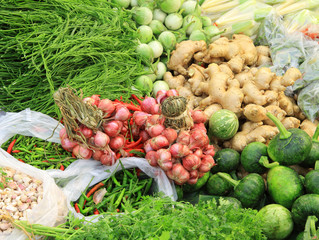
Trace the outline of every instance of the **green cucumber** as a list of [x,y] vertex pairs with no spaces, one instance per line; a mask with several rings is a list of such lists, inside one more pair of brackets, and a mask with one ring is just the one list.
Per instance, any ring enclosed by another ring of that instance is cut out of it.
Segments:
[[241,164],[246,171],[250,173],[256,173],[261,174],[266,172],[268,168],[270,168],[279,165],[279,163],[277,162],[269,163],[267,160],[268,154],[267,150],[267,146],[263,143],[259,142],[251,142],[244,148],[241,154]]
[[[210,176],[206,184],[206,189],[207,193],[211,195],[224,196],[228,194],[233,188],[233,186],[227,181],[223,178],[221,177],[217,174],[214,174]],[[226,173],[229,177],[231,177],[230,175]]]
[[292,206],[292,207],[291,211],[294,222],[299,228],[304,228],[307,220],[308,216],[315,216],[319,219],[319,195],[317,194],[305,194],[296,199]]
[[235,180],[229,177],[227,174],[219,172],[218,175],[222,177],[226,180],[230,182],[234,187],[234,189],[233,196],[241,202],[243,207],[246,208],[254,208],[258,206],[260,201],[264,195],[265,191],[265,184],[263,179],[259,174],[253,173],[249,174],[242,179],[240,180]]
[[268,145],[268,154],[271,159],[275,162],[279,162],[280,165],[285,165],[287,166],[292,165],[299,164],[306,159],[310,152],[312,145],[312,141],[310,136],[303,130],[298,128],[294,128],[287,130],[284,126],[275,116],[268,112],[267,115],[275,124],[279,130],[279,133],[272,139],[270,141]]
[[309,154],[305,159],[300,165],[304,167],[313,168],[317,160],[319,160],[319,139],[318,141],[319,133],[319,124],[318,124],[315,131],[313,136],[312,137],[312,146]]
[[307,193],[310,193],[319,194],[319,161],[317,161],[315,168],[315,169],[307,173],[305,177],[304,182],[305,188]]
[[301,180],[296,172],[292,169],[288,167],[284,166],[277,166],[272,168],[271,168],[267,174],[267,190],[270,196],[274,202],[283,206],[290,209],[294,201],[305,192],[303,190],[303,185]]
[[223,109],[216,111],[209,119],[209,123],[208,134],[210,138],[215,137],[219,139],[226,140],[232,138],[237,132],[239,127],[239,123],[237,115],[233,112],[229,110],[225,109]]
[[191,184],[185,183],[187,184],[182,185],[182,188],[183,192],[188,193],[195,192],[201,189],[206,183],[210,175],[210,172],[205,173],[201,178],[199,178],[195,184]]
[[214,173],[221,172],[225,172],[229,173],[237,169],[240,163],[240,154],[236,150],[228,148],[225,148],[220,150],[215,153],[214,158],[216,164],[215,166],[211,168],[211,172]]

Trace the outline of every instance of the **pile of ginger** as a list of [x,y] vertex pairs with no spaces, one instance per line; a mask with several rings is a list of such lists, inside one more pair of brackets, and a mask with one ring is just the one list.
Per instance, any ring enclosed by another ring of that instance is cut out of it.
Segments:
[[167,64],[169,71],[164,74],[164,79],[168,84],[170,88],[178,90],[179,94],[188,100],[188,104],[191,109],[200,109],[204,111],[208,118],[217,110],[226,109],[233,111],[237,116],[241,124],[239,129],[234,137],[226,141],[214,139],[216,145],[234,149],[241,152],[248,143],[258,141],[266,144],[279,132],[273,123],[265,114],[269,111],[278,118],[287,129],[301,127],[311,136],[318,122],[313,123],[307,119],[298,106],[294,97],[286,96],[285,91],[287,87],[293,85],[296,80],[302,77],[301,72],[296,68],[289,68],[282,77],[270,71],[271,59],[268,46],[255,46],[251,38],[241,34],[234,34],[232,39],[221,37],[208,45],[203,41],[194,41],[188,40],[178,43]]

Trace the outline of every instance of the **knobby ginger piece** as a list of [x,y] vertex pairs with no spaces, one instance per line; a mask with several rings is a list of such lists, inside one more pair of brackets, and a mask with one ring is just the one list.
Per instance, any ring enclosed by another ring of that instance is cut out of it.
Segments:
[[191,86],[191,89],[194,95],[199,96],[203,94],[202,83],[205,82],[206,82],[207,77],[204,71],[206,69],[196,64],[192,64],[188,69],[188,74],[190,78],[188,80]]
[[204,109],[204,113],[207,117],[207,121],[209,121],[209,119],[213,114],[219,110],[223,109],[222,108],[222,106],[220,104],[216,103],[214,104],[212,104],[207,107]]
[[300,129],[301,129],[307,132],[307,134],[311,137],[312,137],[315,131],[317,126],[319,123],[318,119],[317,121],[316,119],[313,123],[311,120],[307,119],[306,119],[302,121],[300,125]]
[[185,77],[182,75],[173,76],[171,72],[166,72],[163,77],[163,79],[168,85],[170,89],[177,89],[179,87],[183,87],[186,82]]
[[192,60],[195,53],[201,51],[205,51],[207,47],[207,46],[206,42],[202,40],[198,41],[187,40],[176,44],[176,49],[172,51],[169,61],[167,64],[168,69],[173,70],[185,76],[187,75],[187,70],[186,70],[190,64],[191,60]]
[[[266,111],[269,112],[274,115],[277,119],[281,121],[286,117],[287,113],[282,109],[278,106],[274,105],[270,105],[265,107]],[[275,125],[267,116],[265,120],[264,118],[264,121],[263,121],[265,125],[268,125],[275,126]]]
[[247,104],[243,109],[243,115],[245,116],[247,120],[254,122],[260,122],[266,119],[267,117],[266,115],[267,111],[265,107],[255,104]]
[[262,125],[262,123],[256,123],[248,121],[242,125],[242,130],[236,133],[236,134],[231,140],[224,142],[224,147],[231,148],[237,151],[242,151],[249,143],[254,142],[261,142],[266,144],[267,142],[279,133],[279,131],[276,127],[268,125]]
[[297,128],[299,128],[300,124],[301,121],[298,119],[294,117],[287,117],[285,118],[281,121],[286,129]]
[[284,87],[292,86],[296,80],[300,79],[302,76],[301,71],[300,73],[299,69],[292,67],[287,70],[283,76],[282,80],[281,81],[282,85],[286,86]]

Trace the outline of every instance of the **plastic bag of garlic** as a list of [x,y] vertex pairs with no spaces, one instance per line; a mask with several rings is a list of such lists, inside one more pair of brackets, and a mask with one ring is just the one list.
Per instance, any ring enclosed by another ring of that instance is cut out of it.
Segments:
[[[118,162],[111,166],[102,165],[100,161],[94,160],[86,160],[80,159],[74,162],[63,171],[59,170],[49,170],[45,171],[46,175],[50,174],[50,180],[54,179],[55,183],[60,187],[67,199],[66,203],[62,202],[68,208],[64,213],[71,211],[76,218],[83,218],[82,214],[76,212],[70,204],[70,201],[76,201],[87,186],[92,186],[101,181],[106,179],[115,171],[119,171],[122,169]],[[36,137],[53,142],[60,143],[59,131],[64,127],[61,123],[47,115],[27,109],[17,113],[7,113],[0,117],[0,145],[16,134]],[[120,159],[125,169],[137,167],[150,177],[154,179],[155,183],[155,191],[162,192],[165,196],[170,196],[173,200],[177,200],[177,194],[173,182],[169,180],[165,173],[161,168],[151,166],[145,158],[129,157]],[[89,221],[97,221],[98,217],[95,215],[86,217]],[[9,158],[20,164],[23,164],[4,151],[5,150],[1,149]],[[48,207],[48,209],[59,212],[56,208]],[[1,152],[0,154],[0,168],[1,166]],[[52,219],[58,214],[54,213]],[[32,167],[26,164],[28,168]]]
[[[60,188],[56,184],[53,178],[47,172],[21,162],[16,159],[4,150],[0,148],[0,169],[3,177],[10,179],[5,183],[4,187],[0,192],[0,239],[13,240],[20,240],[28,238],[24,232],[16,228],[12,228],[9,219],[27,220],[31,223],[40,223],[47,226],[57,226],[65,221],[65,217],[68,212],[66,197]],[[35,136],[43,139],[47,139],[52,135],[52,131],[57,125],[57,121],[54,122],[50,117],[42,114],[33,112],[28,109],[19,113],[7,113],[0,117],[0,145],[16,134],[31,136]],[[52,142],[59,139],[52,138]]]

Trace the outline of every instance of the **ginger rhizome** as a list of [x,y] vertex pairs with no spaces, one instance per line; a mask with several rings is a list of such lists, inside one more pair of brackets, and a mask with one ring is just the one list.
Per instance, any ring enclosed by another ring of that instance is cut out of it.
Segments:
[[224,146],[240,151],[249,143],[255,141],[266,143],[278,133],[272,121],[267,118],[266,113],[270,112],[282,121],[286,128],[298,128],[306,118],[296,103],[295,98],[285,95],[285,91],[288,86],[292,86],[297,79],[301,78],[301,72],[296,68],[289,68],[283,76],[278,76],[270,70],[271,60],[269,48],[265,46],[255,46],[251,38],[241,34],[234,34],[232,39],[221,37],[208,45],[202,41],[184,41],[178,44],[172,54],[167,66],[170,71],[164,74],[164,79],[170,87],[178,90],[180,95],[186,98],[191,109],[202,109],[208,118],[219,109],[227,109],[233,111],[238,117],[241,123],[238,133],[231,140],[219,143]]

